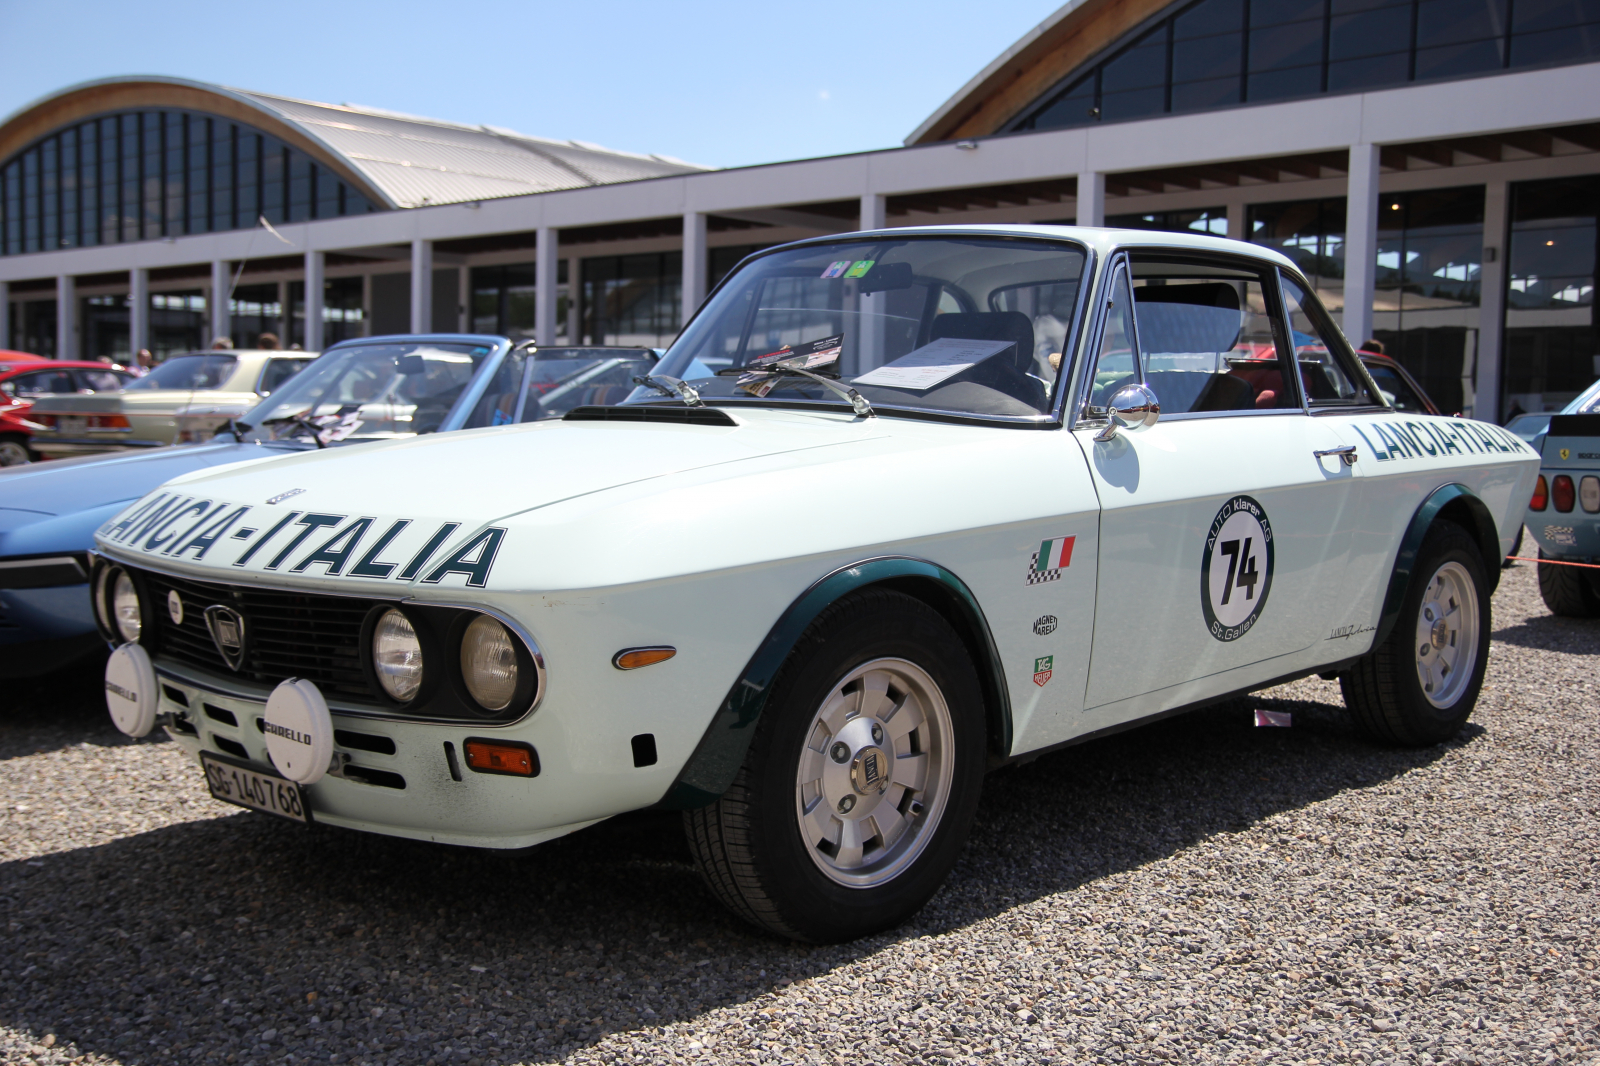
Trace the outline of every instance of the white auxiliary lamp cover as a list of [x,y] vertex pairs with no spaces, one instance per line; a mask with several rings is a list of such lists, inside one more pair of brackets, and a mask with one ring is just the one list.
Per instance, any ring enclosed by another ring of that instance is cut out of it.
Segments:
[[140,645],[131,642],[123,644],[111,653],[105,669],[105,686],[108,709],[114,723],[121,732],[132,737],[142,737],[150,733],[154,727],[159,699],[156,675],[148,654]]
[[313,785],[325,775],[332,759],[334,741],[331,717],[325,701],[315,684],[307,680],[289,679],[279,684],[268,699],[264,714],[265,741],[272,763],[287,778],[302,785]]

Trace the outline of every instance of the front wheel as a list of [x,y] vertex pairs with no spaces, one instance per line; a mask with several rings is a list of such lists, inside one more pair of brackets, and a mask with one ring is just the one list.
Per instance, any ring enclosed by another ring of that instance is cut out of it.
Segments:
[[922,907],[942,883],[961,851],[975,813],[985,761],[984,708],[975,670],[964,644],[941,616],[921,601],[896,592],[872,589],[830,606],[808,629],[779,674],[746,758],[727,793],[712,805],[684,815],[691,848],[713,892],[736,914],[779,935],[818,943],[852,939],[898,925]]
[[1418,553],[1415,569],[1398,619],[1389,637],[1340,676],[1344,698],[1361,732],[1386,743],[1422,747],[1446,741],[1462,728],[1476,703],[1486,669],[1490,637],[1489,588],[1482,554],[1473,538],[1457,524],[1441,520],[1429,530]]

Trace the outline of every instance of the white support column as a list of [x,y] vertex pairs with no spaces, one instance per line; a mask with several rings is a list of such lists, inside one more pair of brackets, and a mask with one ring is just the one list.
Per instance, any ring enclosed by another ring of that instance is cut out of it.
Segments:
[[859,228],[863,230],[883,229],[886,224],[886,197],[880,194],[866,193],[861,196],[860,205]]
[[568,278],[567,341],[568,345],[576,345],[582,342],[581,333],[580,301],[582,296],[581,280],[582,270],[580,257],[572,257],[567,260],[568,266],[567,274]]
[[1077,174],[1077,192],[1076,225],[1098,227],[1104,225],[1105,213],[1105,176],[1103,172],[1088,171]]
[[0,349],[11,349],[9,282],[0,281]]
[[1247,205],[1242,202],[1230,202],[1226,204],[1227,220],[1227,237],[1234,240],[1247,241],[1249,237],[1246,231]]
[[137,361],[138,351],[149,347],[149,314],[150,310],[149,273],[148,268],[132,268],[130,273],[129,318],[129,366]]
[[554,227],[541,227],[537,229],[536,242],[535,339],[540,346],[554,346],[558,331],[556,318],[558,307],[559,235]]
[[75,277],[68,275],[57,276],[57,321],[55,358],[65,360],[78,360],[78,353],[76,331],[76,302]]
[[231,277],[230,264],[225,260],[216,260],[211,263],[211,289],[209,303],[211,326],[211,337],[207,339],[207,348],[212,340],[225,337],[231,338]]
[[1372,335],[1375,288],[1380,151],[1377,145],[1359,144],[1350,146],[1347,194],[1347,215],[1345,231],[1345,272],[1343,329],[1352,346],[1358,346]]
[[303,347],[306,351],[319,352],[323,346],[323,322],[325,275],[325,254],[320,251],[307,251],[304,256],[305,261],[304,333]]
[[411,278],[410,329],[412,333],[432,333],[432,291],[433,251],[431,242],[419,239],[411,242]]
[[683,217],[682,276],[682,322],[686,325],[705,298],[708,269],[707,234],[707,215],[696,212],[687,212]]
[[1465,413],[1475,418],[1498,423],[1502,420],[1503,343],[1507,266],[1509,184],[1505,181],[1491,181],[1486,184],[1483,241],[1480,274],[1479,324],[1475,381]]
[[457,301],[458,299],[456,328],[457,332],[466,333],[470,331],[471,325],[471,271],[469,266],[463,264],[458,267]]

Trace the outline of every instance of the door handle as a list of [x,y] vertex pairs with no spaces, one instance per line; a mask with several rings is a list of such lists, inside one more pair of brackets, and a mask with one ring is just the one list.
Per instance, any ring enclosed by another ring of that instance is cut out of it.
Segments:
[[1334,448],[1314,451],[1313,456],[1319,459],[1330,456],[1338,456],[1345,467],[1353,466],[1357,460],[1357,447],[1353,445],[1347,445]]

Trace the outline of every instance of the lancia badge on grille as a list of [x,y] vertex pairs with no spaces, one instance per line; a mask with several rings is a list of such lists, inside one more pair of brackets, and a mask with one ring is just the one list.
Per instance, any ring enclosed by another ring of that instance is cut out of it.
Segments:
[[242,666],[245,637],[245,621],[237,611],[221,605],[213,605],[205,609],[205,618],[207,626],[217,650],[230,669],[237,671]]

